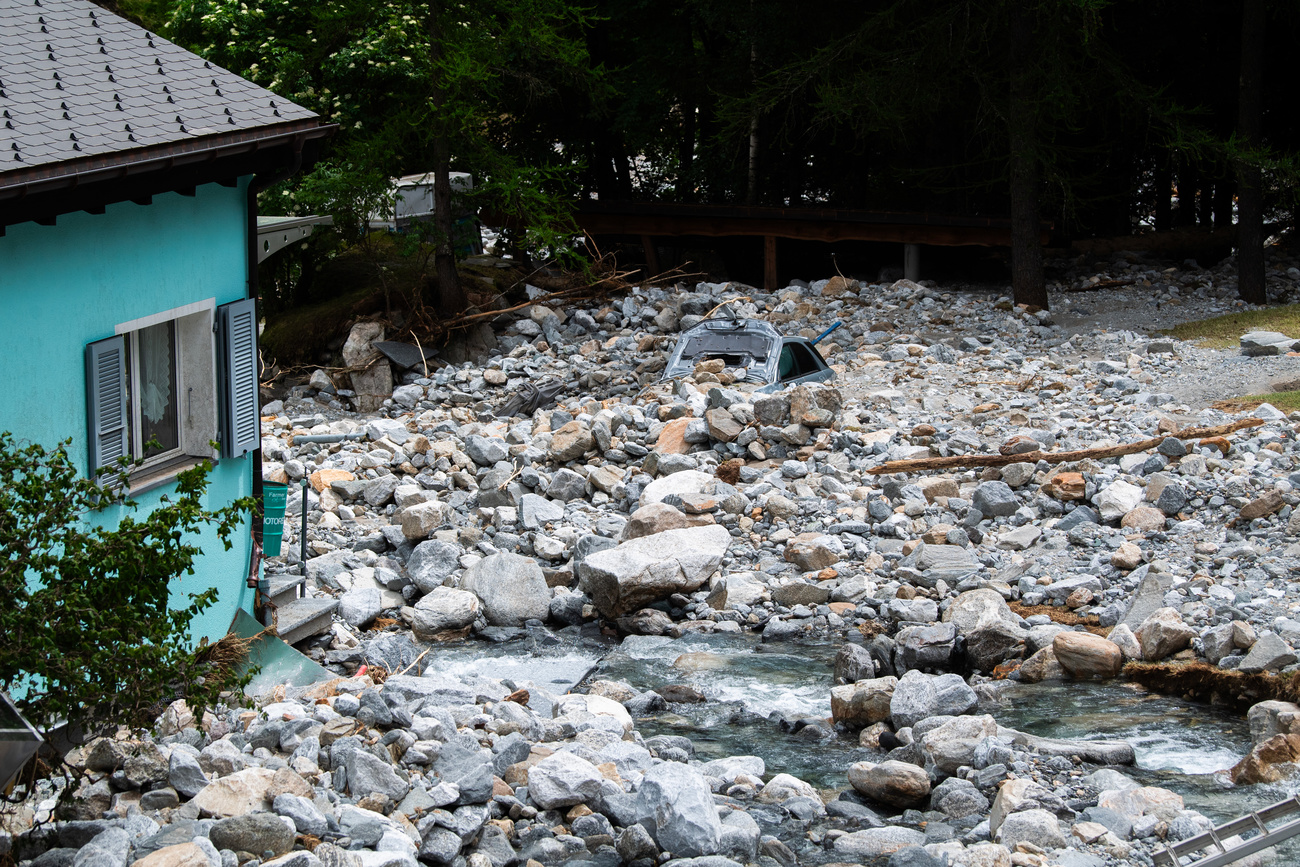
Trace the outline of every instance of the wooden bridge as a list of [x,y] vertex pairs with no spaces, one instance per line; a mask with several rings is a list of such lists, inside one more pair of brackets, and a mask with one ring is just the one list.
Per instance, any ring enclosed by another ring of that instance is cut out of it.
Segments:
[[[650,273],[660,273],[656,244],[658,238],[691,236],[714,237],[762,237],[764,244],[764,288],[769,291],[779,288],[777,239],[826,242],[851,241],[891,242],[904,244],[904,273],[910,280],[919,278],[919,246],[1010,246],[1010,222],[1008,218],[816,208],[788,208],[589,201],[580,203],[575,214],[578,225],[591,236],[612,235],[640,237]],[[1041,232],[1041,241],[1046,244],[1051,226],[1045,224]]]

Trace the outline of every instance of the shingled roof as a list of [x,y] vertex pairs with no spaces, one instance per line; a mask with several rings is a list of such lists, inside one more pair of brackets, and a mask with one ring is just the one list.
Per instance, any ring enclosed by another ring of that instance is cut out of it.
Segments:
[[169,165],[228,157],[235,153],[250,154],[269,141],[297,136],[299,150],[304,136],[315,139],[329,133],[314,113],[205,60],[85,0],[0,0],[0,203],[64,184],[75,175],[77,184],[122,175],[124,168],[167,159]]

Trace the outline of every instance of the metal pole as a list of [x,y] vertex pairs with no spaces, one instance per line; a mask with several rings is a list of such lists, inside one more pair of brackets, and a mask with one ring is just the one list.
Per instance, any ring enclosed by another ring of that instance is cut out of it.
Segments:
[[306,567],[307,551],[307,531],[308,497],[307,492],[308,480],[305,476],[301,481],[302,493],[302,512],[300,534],[300,574],[305,576],[307,573]]

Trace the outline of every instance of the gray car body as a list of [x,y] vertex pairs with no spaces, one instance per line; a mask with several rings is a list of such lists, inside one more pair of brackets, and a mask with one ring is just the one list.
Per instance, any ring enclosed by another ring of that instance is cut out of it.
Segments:
[[[834,378],[834,373],[807,338],[783,336],[774,326],[760,320],[746,319],[740,320],[718,319],[704,321],[682,333],[669,356],[663,376],[665,381],[690,374],[699,362],[715,358],[723,358],[728,368],[744,368],[747,372],[744,382],[760,385],[758,392],[771,393],[795,384],[828,381]],[[783,379],[781,375],[782,352],[786,352],[792,366]]]

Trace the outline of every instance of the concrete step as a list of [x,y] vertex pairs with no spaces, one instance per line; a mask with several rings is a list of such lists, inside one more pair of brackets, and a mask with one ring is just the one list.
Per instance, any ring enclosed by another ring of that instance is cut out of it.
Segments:
[[330,597],[293,599],[278,607],[276,612],[277,635],[287,644],[293,645],[305,639],[324,633],[330,629],[333,612],[338,608],[338,600]]
[[280,607],[304,595],[305,576],[291,573],[270,574],[266,576],[269,587],[267,595],[275,606]]

